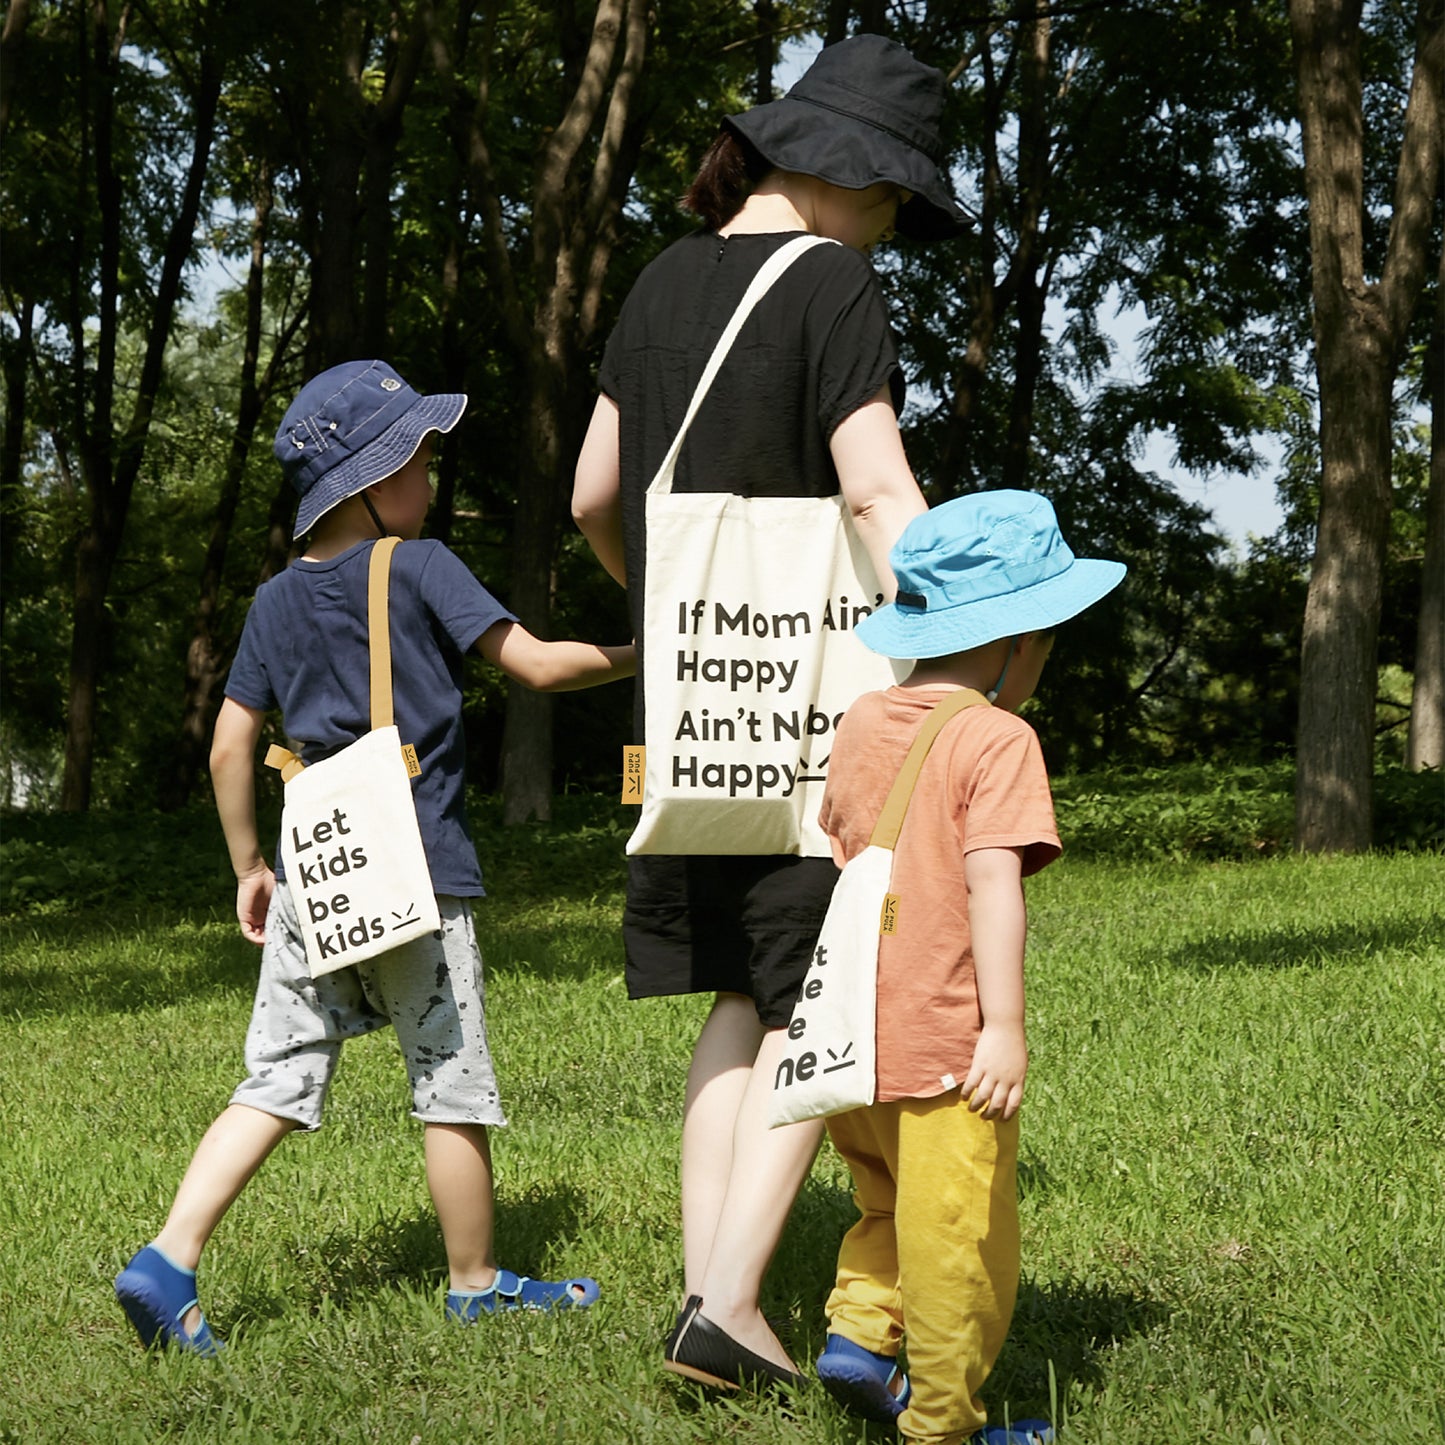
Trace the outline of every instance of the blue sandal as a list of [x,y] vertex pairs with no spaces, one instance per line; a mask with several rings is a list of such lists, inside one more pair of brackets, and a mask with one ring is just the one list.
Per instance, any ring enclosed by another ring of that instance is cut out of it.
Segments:
[[551,1310],[588,1307],[598,1299],[600,1291],[596,1281],[585,1276],[556,1282],[541,1281],[499,1269],[493,1285],[482,1291],[448,1290],[445,1311],[448,1318],[460,1323],[473,1323],[480,1314],[519,1309],[534,1310]]
[[[816,1361],[816,1371],[825,1389],[848,1411],[863,1418],[883,1423],[892,1423],[904,1412],[911,1394],[911,1386],[906,1375],[901,1373],[896,1358],[870,1351],[841,1335],[829,1334],[823,1352]],[[894,1394],[895,1380],[901,1381]]]
[[1041,1419],[1026,1419],[1013,1422],[1010,1427],[998,1426],[986,1427],[969,1438],[968,1445],[1053,1445],[1055,1433],[1049,1422]]
[[187,1331],[182,1324],[185,1316],[197,1303],[194,1271],[178,1266],[154,1245],[148,1245],[137,1253],[115,1279],[114,1286],[117,1298],[147,1349],[158,1340],[162,1346],[173,1345],[183,1351],[205,1358],[214,1358],[223,1348],[221,1341],[214,1336],[203,1316],[195,1331]]

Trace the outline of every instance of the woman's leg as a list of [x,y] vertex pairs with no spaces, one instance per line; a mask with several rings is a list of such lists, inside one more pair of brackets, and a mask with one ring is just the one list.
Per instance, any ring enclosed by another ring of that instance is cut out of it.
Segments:
[[[784,1029],[764,1031],[738,1093],[730,1135],[714,1139],[714,1149],[728,1156],[725,1187],[712,1215],[712,1235],[700,1279],[689,1291],[702,1295],[704,1316],[753,1353],[791,1370],[796,1368],[760,1311],[759,1298],[763,1277],[777,1247],[793,1203],[820,1145],[824,1124],[817,1119],[770,1130],[768,1118],[773,1079],[786,1038]],[[742,1000],[757,1029],[756,1013],[750,1001]]]
[[682,1145],[681,1181],[685,1296],[700,1293],[732,1169],[734,1137],[739,1111],[763,1034],[752,999],[738,994],[720,993],[695,1044],[686,1084]]

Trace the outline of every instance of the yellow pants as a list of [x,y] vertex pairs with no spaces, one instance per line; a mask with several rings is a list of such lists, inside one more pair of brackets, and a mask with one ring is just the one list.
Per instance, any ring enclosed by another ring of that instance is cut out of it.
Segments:
[[847,1233],[840,1248],[836,1283],[826,1305],[830,1330],[869,1350],[893,1356],[906,1335],[912,1398],[897,1424],[906,1439],[919,1445],[958,1445],[987,1422],[979,1393],[1003,1346],[1016,1299],[1020,1266],[1016,1181],[1018,1119],[990,1122],[971,1112],[955,1090],[938,1097],[885,1102],[828,1118],[829,1135],[852,1171],[861,1218]]

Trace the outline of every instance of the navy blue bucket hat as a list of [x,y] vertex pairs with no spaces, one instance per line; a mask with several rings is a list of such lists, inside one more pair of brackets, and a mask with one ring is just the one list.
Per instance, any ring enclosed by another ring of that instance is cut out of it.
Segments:
[[959,235],[969,224],[968,214],[952,196],[940,168],[946,156],[939,128],[948,89],[943,73],[922,63],[901,45],[877,35],[861,34],[824,48],[807,71],[782,98],[725,119],[723,125],[742,138],[775,168],[817,177],[845,189],[860,189],[887,180],[914,194],[899,210],[895,224],[898,234],[924,242]]
[[872,650],[895,659],[933,658],[960,652],[1006,637],[1053,628],[1086,609],[1116,587],[1127,573],[1123,563],[1076,558],[1060,533],[1052,504],[1039,494],[1004,489],[975,493],[949,501],[912,519],[889,554],[898,589],[895,602],[878,609],[858,623],[855,634]]
[[465,410],[468,398],[462,394],[422,395],[409,386],[389,364],[378,360],[359,360],[335,366],[308,381],[286,412],[272,447],[285,475],[301,497],[293,536],[298,538],[309,532],[323,515],[348,498],[395,473],[414,456],[428,432],[453,430]]

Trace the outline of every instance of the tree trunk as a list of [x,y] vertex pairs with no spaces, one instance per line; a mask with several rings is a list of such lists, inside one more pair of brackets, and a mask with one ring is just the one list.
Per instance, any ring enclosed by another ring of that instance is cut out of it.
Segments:
[[1033,17],[1020,27],[1019,165],[1018,170],[1019,208],[1018,241],[1003,292],[1016,301],[1015,369],[1002,471],[1003,486],[1024,490],[1028,483],[1036,391],[1043,367],[1043,327],[1048,285],[1039,281],[1042,243],[1041,228],[1049,191],[1052,142],[1048,84],[1052,34],[1048,0],[1035,0]]
[[[553,564],[562,508],[561,461],[564,449],[560,433],[562,409],[550,386],[545,360],[535,355],[530,369],[534,388],[528,407],[530,482],[519,491],[513,535],[512,608],[526,627],[539,637],[550,638],[554,579]],[[532,820],[549,821],[551,816],[554,710],[551,697],[510,682],[503,736],[501,780],[504,824],[511,826]]]
[[[77,550],[65,760],[60,802],[62,811],[86,811],[90,803],[100,671],[108,589],[121,542],[132,492],[142,463],[186,264],[190,257],[213,142],[223,69],[213,49],[202,51],[194,106],[191,156],[178,210],[168,231],[153,307],[146,321],[146,344],[130,420],[118,443],[112,434],[116,335],[118,324],[120,199],[110,149],[114,118],[113,73],[121,38],[108,33],[104,3],[96,5],[93,48],[103,79],[98,91],[95,148],[98,203],[102,219],[99,343],[94,401],[84,450],[91,514]],[[78,365],[83,355],[79,340],[73,342]]]
[[1307,851],[1357,851],[1370,845],[1377,646],[1383,568],[1390,516],[1392,387],[1409,319],[1422,287],[1433,198],[1441,161],[1441,70],[1445,53],[1440,0],[1420,0],[1414,72],[1397,175],[1387,260],[1379,283],[1365,281],[1363,257],[1363,129],[1360,0],[1290,0],[1310,218],[1316,368],[1320,390],[1321,504],[1302,637],[1295,846]]
[[0,32],[0,143],[8,128],[14,88],[19,75],[20,63],[31,10],[29,0],[11,0],[6,12],[3,28]]
[[777,9],[774,0],[754,0],[754,15],[757,28],[757,37],[755,43],[755,66],[754,105],[769,104],[773,99],[773,76],[777,44],[775,29],[777,21]]
[[983,36],[979,50],[984,77],[981,134],[984,156],[982,171],[982,204],[979,225],[979,258],[977,271],[967,279],[970,304],[969,336],[952,382],[952,403],[938,470],[957,492],[972,490],[976,484],[971,441],[982,389],[992,356],[998,321],[1006,304],[1000,295],[996,274],[999,253],[998,220],[1003,198],[1003,174],[996,143],[1003,117],[1003,89],[998,83],[988,33]]
[[274,195],[269,167],[262,160],[257,182],[251,231],[251,257],[246,286],[246,330],[236,418],[201,575],[191,640],[187,650],[185,687],[181,724],[157,793],[161,810],[174,811],[186,805],[205,759],[219,701],[217,691],[223,675],[227,650],[217,637],[215,626],[231,532],[241,496],[244,473],[259,417],[273,389],[276,375],[306,311],[300,308],[277,341],[263,377],[258,378],[262,332],[266,243]]
[[[491,280],[516,351],[528,359],[526,383],[527,451],[512,540],[511,603],[524,625],[539,636],[549,636],[555,550],[584,419],[582,358],[595,325],[600,293],[616,234],[615,224],[637,154],[633,99],[646,52],[646,0],[601,0],[597,7],[584,60],[566,111],[540,155],[533,192],[530,270],[536,301],[527,307],[508,252],[487,144],[485,92],[474,113],[470,170],[487,240]],[[551,698],[514,686],[509,689],[502,762],[503,817],[506,824],[550,819],[553,753]],[[580,153],[601,120],[596,157],[585,172]],[[613,73],[620,38],[624,54]]]
[[9,590],[4,580],[9,576],[21,522],[23,465],[27,413],[29,357],[32,340],[35,306],[30,298],[20,298],[15,308],[16,337],[12,340],[7,333],[0,341],[0,355],[3,359],[3,378],[5,405],[3,438],[0,442],[0,628],[3,624]]
[[1370,847],[1378,625],[1391,504],[1390,463],[1391,381],[1394,369],[1385,353],[1386,340],[1363,314],[1317,338],[1323,468],[1320,512],[1303,628],[1296,796],[1296,843],[1307,851],[1357,851]]
[[317,211],[316,244],[310,272],[311,309],[305,358],[305,371],[309,377],[359,355],[361,340],[361,313],[358,304],[358,199],[365,142],[361,99],[344,79],[332,84],[321,102],[323,153],[315,190]]
[[1429,370],[1432,423],[1430,470],[1426,506],[1426,537],[1412,699],[1406,760],[1410,769],[1445,768],[1445,251],[1442,251],[1432,342],[1426,364]]

